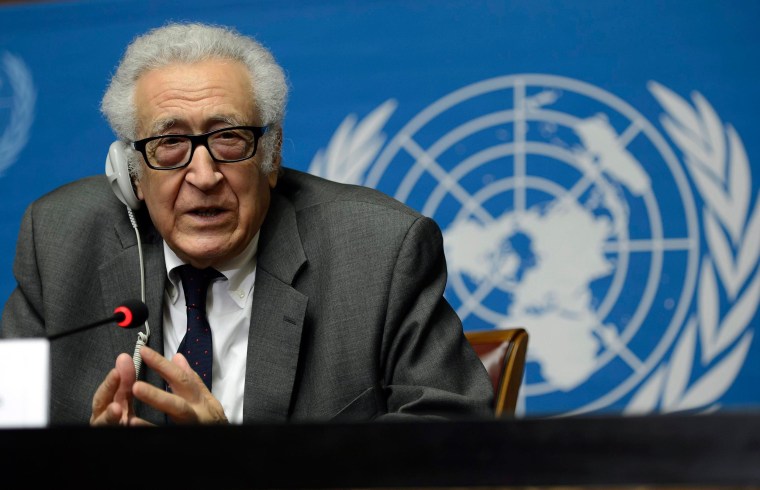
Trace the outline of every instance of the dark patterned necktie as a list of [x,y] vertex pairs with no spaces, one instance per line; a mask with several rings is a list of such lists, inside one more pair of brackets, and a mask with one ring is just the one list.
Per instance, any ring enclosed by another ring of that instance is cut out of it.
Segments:
[[211,392],[212,386],[212,365],[213,361],[212,346],[212,335],[206,312],[206,293],[211,280],[222,275],[214,268],[198,269],[187,264],[177,268],[182,283],[186,301],[187,331],[177,351],[183,354],[192,368],[197,372]]

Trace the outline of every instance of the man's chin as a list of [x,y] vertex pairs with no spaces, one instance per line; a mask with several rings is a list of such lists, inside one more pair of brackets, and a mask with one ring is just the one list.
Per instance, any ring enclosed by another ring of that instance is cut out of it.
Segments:
[[228,259],[232,250],[227,240],[222,243],[212,240],[205,244],[202,239],[200,244],[196,238],[192,246],[180,247],[174,250],[178,257],[196,267],[203,268],[215,265]]

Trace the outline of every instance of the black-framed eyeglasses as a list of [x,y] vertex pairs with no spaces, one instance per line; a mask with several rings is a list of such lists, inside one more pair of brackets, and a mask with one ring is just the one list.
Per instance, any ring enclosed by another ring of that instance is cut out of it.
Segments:
[[158,170],[169,170],[182,168],[189,165],[195,150],[200,145],[204,145],[215,162],[226,163],[240,162],[252,158],[256,153],[259,140],[268,130],[268,126],[259,127],[255,126],[234,126],[220,129],[197,135],[187,134],[174,134],[154,136],[132,142],[132,147],[141,153],[146,163],[150,168]]

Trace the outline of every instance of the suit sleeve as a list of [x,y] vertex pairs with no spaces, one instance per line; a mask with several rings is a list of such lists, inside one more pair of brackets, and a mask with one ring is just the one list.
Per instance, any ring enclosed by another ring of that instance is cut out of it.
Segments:
[[444,297],[447,275],[441,230],[433,220],[422,216],[412,224],[400,247],[391,282],[388,313],[384,331],[382,360],[388,413],[383,418],[402,418],[407,415],[453,418],[492,416],[493,390],[487,372],[464,335],[462,323],[456,313]]
[[2,328],[0,328],[0,337],[5,338],[28,337],[41,337],[45,335],[42,307],[42,288],[36,260],[32,205],[26,211],[23,217],[18,238],[13,269],[17,284],[5,305],[2,317]]

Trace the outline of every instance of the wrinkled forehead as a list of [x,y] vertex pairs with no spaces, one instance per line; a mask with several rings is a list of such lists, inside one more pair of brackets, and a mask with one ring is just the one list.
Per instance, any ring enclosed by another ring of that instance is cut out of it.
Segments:
[[207,130],[218,124],[239,125],[257,124],[257,114],[250,77],[244,65],[236,61],[224,59],[213,59],[192,63],[176,62],[146,71],[139,78],[135,86],[135,103],[137,111],[138,133],[143,135],[176,127],[188,130]]

